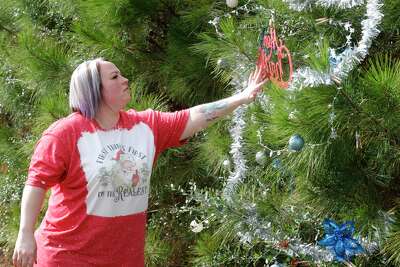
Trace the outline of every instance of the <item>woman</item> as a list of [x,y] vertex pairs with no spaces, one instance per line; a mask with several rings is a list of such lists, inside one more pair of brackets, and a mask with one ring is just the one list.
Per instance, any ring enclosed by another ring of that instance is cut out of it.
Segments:
[[[99,58],[82,63],[76,68],[71,77],[69,101],[73,113],[51,125],[43,134],[36,146],[29,169],[27,181],[22,195],[20,228],[13,256],[13,264],[18,267],[35,266],[144,266],[144,253],[146,214],[152,166],[160,153],[167,148],[181,145],[192,135],[208,126],[210,122],[231,112],[241,104],[247,104],[253,101],[265,81],[259,83],[260,70],[256,70],[249,78],[248,87],[241,93],[219,101],[172,113],[166,113],[149,110],[138,112],[134,110],[123,111],[131,98],[127,80],[113,63]],[[39,228],[34,232],[34,227],[46,193],[51,187],[51,193],[46,214]]]

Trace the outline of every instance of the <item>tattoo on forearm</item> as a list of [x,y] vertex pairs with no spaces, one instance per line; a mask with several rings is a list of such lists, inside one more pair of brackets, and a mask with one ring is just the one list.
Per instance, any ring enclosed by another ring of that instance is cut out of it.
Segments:
[[218,111],[223,110],[228,107],[228,101],[223,100],[221,101],[215,102],[213,103],[205,104],[199,107],[199,112],[204,114],[206,118],[207,121],[212,121],[218,118],[219,116]]

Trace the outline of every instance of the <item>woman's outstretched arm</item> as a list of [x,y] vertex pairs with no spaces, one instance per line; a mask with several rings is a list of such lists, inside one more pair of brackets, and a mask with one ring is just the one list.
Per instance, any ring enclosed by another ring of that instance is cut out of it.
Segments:
[[207,127],[212,122],[232,112],[239,106],[243,104],[248,104],[252,102],[260,91],[262,86],[267,80],[261,81],[260,80],[261,69],[256,68],[254,72],[250,74],[248,82],[246,89],[239,93],[230,97],[214,102],[200,105],[190,108],[190,116],[184,131],[181,136],[180,141],[188,138]]

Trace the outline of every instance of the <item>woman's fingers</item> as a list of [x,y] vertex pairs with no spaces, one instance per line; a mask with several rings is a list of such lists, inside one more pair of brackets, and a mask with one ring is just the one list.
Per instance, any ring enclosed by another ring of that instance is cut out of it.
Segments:
[[17,251],[16,262],[16,266],[18,267],[22,267],[22,258],[20,253],[18,252]]
[[248,78],[248,82],[247,85],[249,85],[251,83],[253,74],[253,71],[252,71],[249,76]]
[[36,259],[35,255],[27,255],[20,252],[14,251],[13,258],[13,266],[18,267],[32,267],[35,262],[36,264]]
[[17,266],[17,262],[18,258],[16,250],[14,250],[12,259],[13,261],[13,266]]
[[25,264],[27,264],[23,267],[27,266],[25,267],[33,267],[34,260],[34,256],[32,255],[31,255],[27,257],[26,260]]
[[28,266],[29,259],[26,255],[25,257],[22,257],[21,266],[24,267],[28,267],[29,265]]
[[33,255],[32,257],[30,257],[27,263],[27,267],[33,267],[34,261]]
[[258,82],[260,77],[261,72],[261,68],[259,69],[258,70],[257,75],[255,79],[255,82]]
[[257,66],[256,66],[255,70],[251,72],[250,76],[249,74],[248,85],[250,85],[252,83],[253,84],[258,82],[261,77],[262,69],[263,68],[261,68]]
[[256,85],[255,84],[255,88],[260,89],[260,87],[268,81],[268,79],[266,79],[264,80]]
[[257,65],[255,71],[253,78],[256,82],[257,81],[260,73],[261,71],[261,67],[260,69]]

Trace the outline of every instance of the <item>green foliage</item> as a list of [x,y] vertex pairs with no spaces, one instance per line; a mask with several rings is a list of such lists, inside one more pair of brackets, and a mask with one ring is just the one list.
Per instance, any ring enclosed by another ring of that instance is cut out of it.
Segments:
[[0,71],[0,104],[1,102],[0,111],[1,117],[10,124],[14,124],[16,128],[23,127],[23,122],[31,115],[26,111],[31,109],[33,105],[32,101],[32,93],[26,87],[26,83],[18,78],[18,73],[16,69],[12,65],[5,61]]
[[14,34],[14,29],[18,16],[18,14],[19,10],[13,6],[15,5],[10,1],[7,1],[3,0],[2,4],[0,7],[0,31],[4,31],[9,34]]
[[396,266],[400,265],[400,238],[399,217],[399,213],[398,209],[395,213],[395,222],[392,226],[389,233],[388,234],[383,247],[383,251],[384,255],[388,258],[388,261]]
[[[202,33],[199,35],[201,42],[200,42],[194,46],[194,50],[207,56],[208,60],[214,65],[216,75],[220,74],[223,81],[229,81],[231,72],[235,62],[240,59],[252,62],[256,58],[254,54],[249,55],[248,51],[255,51],[248,46],[253,44],[247,40],[252,40],[256,41],[258,33],[244,29],[238,32],[238,22],[232,18],[221,20],[220,30],[223,35],[223,38],[216,38],[214,34],[206,33]],[[221,66],[219,62],[222,58],[224,61]],[[227,68],[229,71],[222,72],[223,68]]]
[[155,266],[166,266],[168,263],[168,258],[170,257],[172,250],[170,245],[166,240],[162,238],[164,232],[158,227],[153,225],[149,225],[147,230],[145,250],[145,258],[146,266],[150,267]]
[[319,42],[317,47],[313,46],[305,49],[305,51],[309,56],[305,61],[306,64],[310,66],[314,69],[321,72],[325,72],[329,70],[329,43],[327,40],[323,40]]
[[18,203],[15,202],[8,206],[2,205],[0,207],[0,214],[2,215],[0,221],[0,244],[2,244],[2,248],[5,249],[8,255],[13,254],[8,244],[15,242],[19,228],[19,215],[20,211]]
[[18,52],[14,52],[12,56],[14,60],[23,66],[19,70],[21,78],[22,79],[30,81],[27,87],[30,91],[36,101],[40,101],[40,98],[46,95],[51,95],[66,91],[69,86],[69,75],[72,71],[72,67],[70,65],[70,59],[69,48],[62,44],[54,42],[51,38],[43,38],[39,36],[39,33],[26,31],[21,34],[19,40],[23,50],[19,50]]
[[194,164],[201,166],[206,169],[207,169],[209,174],[213,176],[222,175],[227,171],[223,164],[224,161],[229,159],[228,148],[229,150],[229,143],[230,141],[227,128],[228,124],[224,121],[220,121],[209,128],[209,130],[205,133],[198,146],[198,152],[194,161]]
[[167,111],[168,109],[167,97],[160,94],[156,95],[157,94],[146,94],[144,88],[144,84],[140,80],[136,80],[131,86],[132,94],[132,99],[130,103],[128,105],[129,108],[134,108],[134,109],[139,111],[151,108],[150,109],[162,111]]
[[51,31],[54,30],[58,32],[69,31],[74,19],[75,10],[74,6],[64,1],[52,0],[21,0],[22,3],[27,13],[34,24],[44,28]]

